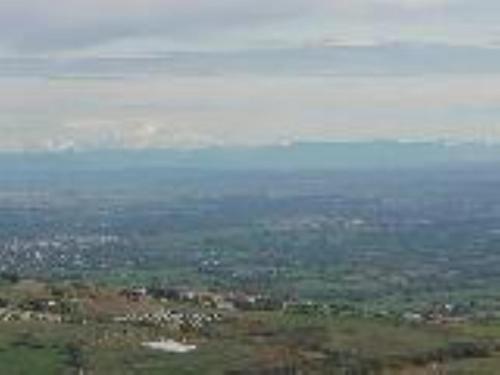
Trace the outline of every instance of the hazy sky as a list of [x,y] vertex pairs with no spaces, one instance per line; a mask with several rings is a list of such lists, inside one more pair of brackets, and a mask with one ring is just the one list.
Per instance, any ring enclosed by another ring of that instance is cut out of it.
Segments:
[[0,149],[15,150],[118,147],[194,147],[210,145],[237,145],[286,142],[297,140],[435,139],[500,141],[500,2],[492,0],[115,0],[5,0],[0,3]]
[[193,48],[243,48],[265,46],[298,46],[309,43],[371,44],[392,41],[439,42],[455,44],[496,45],[499,39],[498,17],[500,13],[500,3],[494,0],[239,0],[21,0],[3,0],[0,5],[0,39],[3,49],[11,52],[34,53],[54,53],[64,51],[80,52],[84,49],[104,51],[113,48],[134,51],[146,49]]

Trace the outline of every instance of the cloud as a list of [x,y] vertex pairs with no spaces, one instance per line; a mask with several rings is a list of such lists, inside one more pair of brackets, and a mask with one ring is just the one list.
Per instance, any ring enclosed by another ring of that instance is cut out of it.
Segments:
[[210,146],[230,146],[278,143],[291,139],[304,141],[313,140],[416,139],[482,140],[500,141],[500,75],[473,75],[406,76],[286,77],[172,77],[108,81],[58,81],[47,84],[39,80],[7,81],[0,84],[0,150],[41,150],[123,148],[196,148]]
[[458,2],[455,0],[375,0],[381,4],[385,4],[407,8],[427,8],[432,7],[430,8],[440,7],[445,5],[449,5]]
[[146,0],[142,1],[126,0],[67,0],[63,1],[45,0],[32,1],[24,0],[0,2],[0,41],[14,49],[27,50],[74,49],[131,37],[163,36],[174,39],[188,39],[208,33],[217,33],[223,30],[250,27],[275,20],[292,18],[305,13],[310,7],[302,0],[275,0],[271,3],[258,0]]
[[[120,121],[112,120],[94,120],[87,120],[73,121],[58,127],[51,132],[47,132],[45,136],[30,142],[30,148],[26,147],[25,141],[18,134],[17,141],[17,146],[9,149],[23,150],[30,149],[55,151],[68,150],[123,149],[171,148],[176,149],[194,149],[224,145],[224,141],[206,131],[163,122],[156,122],[149,120],[124,120]],[[0,148],[8,149],[5,142],[0,142]]]
[[132,39],[137,44],[148,38],[159,38],[164,45],[193,42],[204,47],[216,39],[222,44],[235,37],[243,48],[249,40],[261,40],[275,36],[300,39],[304,35],[341,33],[346,30],[364,28],[375,34],[396,34],[404,27],[413,26],[415,36],[424,31],[427,26],[441,25],[441,33],[448,28],[450,34],[456,33],[457,28],[467,29],[472,27],[483,30],[495,28],[500,10],[500,4],[495,0],[484,0],[480,2],[468,0],[244,0],[66,0],[5,0],[0,3],[0,50],[8,47],[11,51],[44,52],[67,50],[75,50]]

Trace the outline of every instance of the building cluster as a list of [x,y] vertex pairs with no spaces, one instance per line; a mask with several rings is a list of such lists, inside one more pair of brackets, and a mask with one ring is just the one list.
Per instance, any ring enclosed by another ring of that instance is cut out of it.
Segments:
[[201,307],[226,311],[247,310],[279,310],[283,308],[284,301],[260,294],[251,294],[243,292],[230,292],[224,293],[220,292],[200,291],[182,288],[174,288],[154,287],[152,288],[140,288],[130,289],[124,292],[128,297],[136,300],[148,296],[157,299],[176,302],[188,302]]
[[62,315],[48,312],[41,312],[37,311],[25,310],[17,308],[0,308],[0,321],[5,322],[27,322],[31,321],[53,323],[62,323],[63,319]]
[[31,274],[42,273],[49,270],[55,273],[62,273],[70,271],[83,271],[89,269],[111,269],[118,266],[139,264],[142,258],[134,252],[131,244],[124,238],[115,235],[97,234],[65,234],[43,235],[28,238],[14,237],[0,245],[0,256],[2,260],[0,267],[0,272],[14,272],[22,274]]
[[164,326],[175,329],[182,330],[199,330],[210,324],[222,321],[222,315],[217,313],[211,313],[196,311],[185,311],[165,309],[157,312],[141,314],[128,314],[114,318],[115,323],[128,323],[145,325]]
[[402,319],[407,322],[412,323],[440,324],[440,325],[465,323],[471,316],[472,310],[469,306],[457,304],[444,303],[442,304],[435,304],[418,312],[414,311],[407,311],[402,314]]

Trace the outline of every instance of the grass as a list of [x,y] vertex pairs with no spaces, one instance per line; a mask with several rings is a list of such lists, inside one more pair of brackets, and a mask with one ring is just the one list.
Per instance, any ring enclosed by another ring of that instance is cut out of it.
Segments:
[[[0,323],[0,374],[34,374],[58,374],[75,373],[79,363],[92,375],[151,374],[197,374],[218,375],[250,369],[256,369],[257,373],[277,367],[296,366],[308,374],[341,373],[348,366],[368,366],[384,368],[386,374],[424,374],[429,363],[418,366],[411,360],[416,356],[446,347],[454,342],[500,339],[500,324],[491,322],[487,324],[469,324],[453,327],[403,325],[391,320],[346,317],[340,318],[271,312],[241,312],[225,322],[212,327],[203,333],[192,337],[199,347],[197,351],[182,355],[155,352],[140,347],[142,342],[163,337],[182,338],[178,333],[160,328],[104,323],[90,323],[86,325],[35,323]],[[442,365],[448,374],[496,374],[500,365],[500,357],[494,354],[490,357],[453,360]]]

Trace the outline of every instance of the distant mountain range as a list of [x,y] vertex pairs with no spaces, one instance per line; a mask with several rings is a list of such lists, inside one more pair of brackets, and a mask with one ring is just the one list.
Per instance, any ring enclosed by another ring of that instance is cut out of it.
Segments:
[[27,173],[34,170],[101,171],[130,169],[155,168],[217,170],[315,170],[379,168],[385,169],[390,168],[452,167],[467,164],[500,163],[500,146],[476,143],[451,144],[435,142],[405,142],[376,141],[372,142],[306,143],[298,143],[287,146],[277,146],[229,148],[222,147],[193,150],[131,150],[69,151],[53,153],[44,152],[20,153],[0,153],[0,170],[4,173]]

